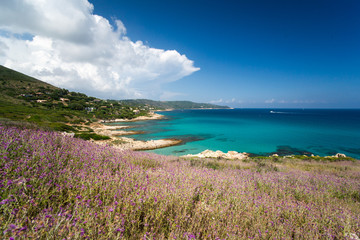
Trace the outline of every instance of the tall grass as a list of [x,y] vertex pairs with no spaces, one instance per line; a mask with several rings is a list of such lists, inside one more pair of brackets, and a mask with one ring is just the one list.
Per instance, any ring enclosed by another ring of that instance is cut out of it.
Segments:
[[[196,160],[185,160],[139,152],[123,151],[107,146],[100,146],[81,139],[65,137],[59,134],[38,129],[25,129],[14,126],[0,125],[0,235],[4,239],[170,239],[350,239],[360,235],[360,175],[358,162],[328,163],[317,163],[306,162],[317,171],[308,170],[302,161],[279,163],[265,163],[234,161],[222,161],[196,164]],[[340,168],[334,170],[334,165]]]

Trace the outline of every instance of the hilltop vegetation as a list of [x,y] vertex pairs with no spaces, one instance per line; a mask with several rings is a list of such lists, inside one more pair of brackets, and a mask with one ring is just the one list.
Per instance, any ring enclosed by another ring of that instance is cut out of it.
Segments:
[[65,137],[58,133],[43,131],[32,125],[31,129],[24,126],[0,125],[0,234],[2,239],[185,239],[350,239],[360,235],[360,166],[358,161],[329,162],[325,159],[320,160],[274,158],[268,159],[258,158],[243,160],[201,159],[182,159],[137,152],[124,152],[108,146],[101,146],[80,139]]

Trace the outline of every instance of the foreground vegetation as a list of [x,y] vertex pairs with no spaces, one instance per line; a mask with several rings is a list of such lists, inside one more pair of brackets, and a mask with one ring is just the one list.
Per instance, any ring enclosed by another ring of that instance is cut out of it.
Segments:
[[242,161],[214,159],[182,159],[139,152],[120,151],[108,146],[100,146],[90,142],[39,129],[33,125],[12,125],[1,123],[0,128],[0,233],[2,239],[171,239],[354,239],[360,235],[360,165],[358,161],[329,161],[325,159],[317,159],[255,158]]

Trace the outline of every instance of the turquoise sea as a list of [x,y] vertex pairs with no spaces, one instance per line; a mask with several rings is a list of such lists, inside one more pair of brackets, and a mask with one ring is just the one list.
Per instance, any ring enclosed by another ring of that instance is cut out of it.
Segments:
[[222,110],[181,110],[165,112],[159,112],[167,118],[158,120],[124,123],[118,124],[131,126],[132,130],[145,131],[145,134],[134,135],[130,137],[141,140],[170,138],[183,139],[182,145],[153,150],[151,152],[168,155],[175,155],[196,154],[207,149],[214,150],[220,150],[224,152],[231,150],[262,155],[267,155],[275,153],[280,155],[297,154],[313,154],[323,156],[332,155],[339,152],[355,158],[360,159],[360,109],[232,109],[224,109]]

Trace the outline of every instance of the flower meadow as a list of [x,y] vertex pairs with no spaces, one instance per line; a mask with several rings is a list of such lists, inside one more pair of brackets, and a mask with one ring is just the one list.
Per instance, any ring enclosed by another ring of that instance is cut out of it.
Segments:
[[271,159],[238,161],[210,159],[206,160],[194,159],[184,159],[141,152],[121,151],[110,146],[102,146],[80,139],[64,136],[59,133],[2,124],[0,130],[0,238],[5,239],[218,239],[356,239],[360,234],[360,167],[358,161],[323,162],[289,159]]

